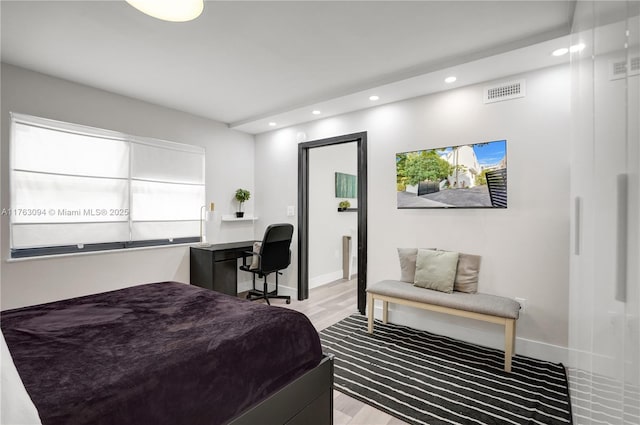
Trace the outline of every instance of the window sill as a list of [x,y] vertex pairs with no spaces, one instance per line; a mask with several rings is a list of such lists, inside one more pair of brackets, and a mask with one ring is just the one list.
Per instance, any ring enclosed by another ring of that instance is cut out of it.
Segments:
[[5,263],[15,263],[27,261],[53,259],[84,256],[120,253],[126,253],[136,251],[150,250],[171,248],[197,246],[198,242],[188,242],[190,243],[185,243],[166,245],[160,245],[140,247],[136,247],[119,249],[95,251],[81,252],[66,253],[46,255],[35,256],[16,258],[10,258],[5,259]]

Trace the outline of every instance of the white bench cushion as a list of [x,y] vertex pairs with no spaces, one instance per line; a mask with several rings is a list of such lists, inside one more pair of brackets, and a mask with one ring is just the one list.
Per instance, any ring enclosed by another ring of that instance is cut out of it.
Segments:
[[496,316],[505,318],[518,319],[519,315],[520,305],[517,301],[504,297],[479,293],[474,294],[461,292],[445,293],[433,290],[416,287],[408,283],[394,280],[384,280],[374,284],[367,288],[367,292],[384,296],[395,297],[444,307]]

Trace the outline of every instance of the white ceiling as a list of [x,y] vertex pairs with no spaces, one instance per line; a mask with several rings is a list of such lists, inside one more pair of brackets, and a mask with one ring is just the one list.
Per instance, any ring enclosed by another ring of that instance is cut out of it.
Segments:
[[[379,103],[389,102],[445,89],[442,78],[454,71],[459,80],[451,86],[475,83],[557,63],[566,59],[551,58],[550,51],[567,41],[574,5],[573,1],[336,1],[207,1],[203,15],[189,23],[169,23],[143,15],[123,1],[13,1],[1,0],[1,57],[4,62],[228,123],[231,127],[252,133],[269,131],[268,122],[277,121],[279,127],[370,106],[369,93],[381,96]],[[315,107],[324,113],[317,117],[309,114]]]

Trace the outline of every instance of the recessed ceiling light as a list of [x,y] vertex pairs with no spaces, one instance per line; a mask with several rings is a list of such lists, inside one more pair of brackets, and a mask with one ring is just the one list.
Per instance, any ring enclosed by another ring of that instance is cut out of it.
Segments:
[[269,122],[268,125],[273,127],[277,125],[277,123],[273,122]]
[[446,80],[443,80],[447,83],[452,83],[456,81],[458,79],[454,76],[450,76],[444,79]]
[[570,46],[569,51],[573,53],[575,52],[579,52],[583,50],[586,47],[584,43],[580,43],[575,45]]
[[183,22],[192,20],[198,17],[202,13],[204,6],[204,0],[164,0],[160,1],[156,0],[126,0],[127,3],[138,10],[148,15],[158,19],[174,22]]
[[317,110],[313,110],[312,113],[312,114],[317,115],[321,114],[321,111]]
[[552,53],[553,56],[561,56],[566,54],[570,51],[569,50],[568,48],[561,48],[554,50]]
[[371,101],[375,101],[379,100],[379,96],[375,95],[373,95],[369,97],[370,102]]

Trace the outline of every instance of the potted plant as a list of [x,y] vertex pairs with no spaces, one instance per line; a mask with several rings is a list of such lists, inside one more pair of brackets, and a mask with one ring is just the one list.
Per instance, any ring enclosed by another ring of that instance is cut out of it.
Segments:
[[250,193],[248,190],[244,189],[237,189],[235,193],[235,198],[239,203],[238,210],[236,213],[236,217],[240,218],[244,216],[244,212],[242,211],[242,207],[244,202],[250,199]]
[[348,200],[344,200],[339,203],[339,211],[344,211],[348,209],[351,205],[349,201]]

